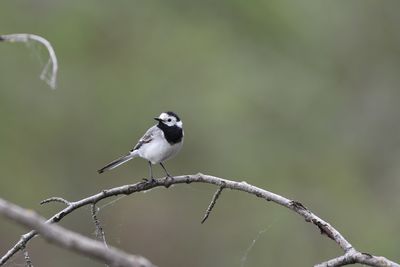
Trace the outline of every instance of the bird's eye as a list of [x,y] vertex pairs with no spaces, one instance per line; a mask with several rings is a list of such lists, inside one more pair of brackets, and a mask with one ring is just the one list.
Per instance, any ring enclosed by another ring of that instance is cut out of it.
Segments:
[[166,121],[171,122],[171,119],[170,118]]

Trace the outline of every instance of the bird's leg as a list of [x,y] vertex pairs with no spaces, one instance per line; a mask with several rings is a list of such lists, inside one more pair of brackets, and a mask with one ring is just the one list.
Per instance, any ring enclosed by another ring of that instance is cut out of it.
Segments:
[[160,164],[164,170],[166,174],[165,187],[167,188],[171,185],[174,180],[174,179],[168,172],[162,162],[160,162]]
[[143,180],[147,182],[154,182],[155,180],[153,176],[152,167],[152,165],[150,161],[148,161],[149,165],[150,176],[150,180],[145,178]]
[[162,162],[160,162],[160,164],[164,170],[166,174],[167,178],[172,178],[174,177],[170,175],[166,169]]

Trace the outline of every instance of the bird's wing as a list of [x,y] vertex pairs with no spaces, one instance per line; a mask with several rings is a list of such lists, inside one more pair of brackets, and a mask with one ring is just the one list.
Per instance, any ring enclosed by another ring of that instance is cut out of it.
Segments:
[[149,128],[145,134],[143,135],[135,146],[130,152],[132,152],[138,149],[144,144],[151,142],[158,131],[159,129],[156,127],[158,126],[154,126],[150,128]]
[[156,126],[153,126],[147,131],[135,146],[133,149],[131,149],[129,154],[121,157],[115,160],[108,164],[104,167],[98,170],[99,173],[103,173],[104,171],[111,170],[119,166],[137,156],[138,156],[138,151],[135,150],[137,150],[144,144],[151,142],[156,136],[160,134],[161,130]]

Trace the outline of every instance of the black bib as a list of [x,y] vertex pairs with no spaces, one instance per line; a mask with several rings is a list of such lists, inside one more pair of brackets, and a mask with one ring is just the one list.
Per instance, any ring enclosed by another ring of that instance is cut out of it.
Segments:
[[181,128],[177,126],[168,126],[165,124],[161,122],[159,122],[157,126],[159,128],[164,132],[164,135],[167,141],[172,145],[178,143],[182,140],[183,136],[183,133],[182,128]]

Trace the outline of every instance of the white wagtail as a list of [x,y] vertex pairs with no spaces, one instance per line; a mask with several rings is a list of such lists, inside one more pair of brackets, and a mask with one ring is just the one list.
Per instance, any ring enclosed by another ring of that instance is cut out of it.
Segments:
[[153,118],[159,122],[147,130],[147,131],[134,147],[134,148],[130,150],[128,154],[117,159],[111,162],[104,167],[98,170],[98,173],[103,173],[104,171],[111,170],[138,156],[148,161],[150,169],[150,178],[152,182],[153,180],[152,164],[160,164],[168,177],[172,177],[164,167],[163,162],[171,158],[177,154],[182,147],[184,134],[182,120],[173,112],[170,111],[161,113],[159,117]]

